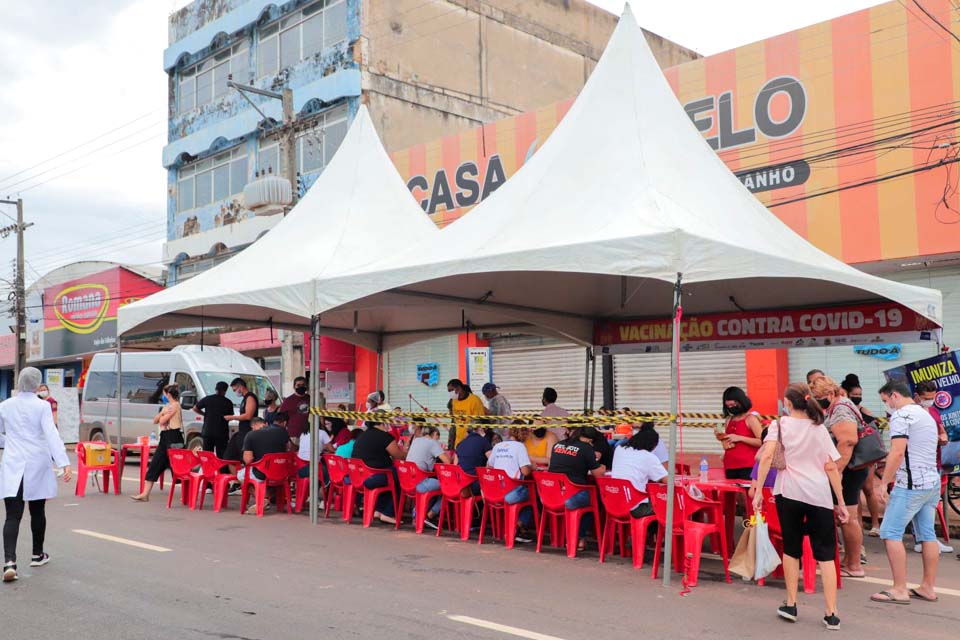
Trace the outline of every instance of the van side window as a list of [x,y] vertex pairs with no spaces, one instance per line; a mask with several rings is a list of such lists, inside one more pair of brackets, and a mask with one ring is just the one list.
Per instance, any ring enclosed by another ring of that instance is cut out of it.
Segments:
[[124,371],[122,375],[123,398],[131,403],[140,404],[159,404],[163,388],[169,384],[169,374],[162,372],[130,372]]
[[105,399],[116,399],[116,376],[114,372],[90,372],[86,379],[84,397],[86,401],[93,401]]
[[178,385],[181,395],[186,392],[196,395],[197,389],[192,376],[189,373],[179,372],[176,373],[174,382]]

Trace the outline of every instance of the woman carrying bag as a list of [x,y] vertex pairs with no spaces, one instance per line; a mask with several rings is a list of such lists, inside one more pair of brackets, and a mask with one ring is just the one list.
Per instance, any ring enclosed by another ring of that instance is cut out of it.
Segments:
[[[764,443],[756,486],[762,487],[773,464],[779,469],[773,493],[776,497],[776,506],[782,530],[784,551],[783,564],[787,598],[777,612],[780,617],[792,622],[797,622],[797,595],[804,534],[809,535],[814,557],[820,566],[826,607],[823,622],[828,629],[839,629],[840,622],[837,613],[836,544],[835,516],[843,524],[849,517],[846,505],[833,506],[831,487],[837,495],[842,495],[841,479],[836,463],[841,457],[825,427],[823,410],[812,396],[807,385],[795,383],[786,387],[784,406],[790,413],[771,425]],[[754,511],[761,512],[763,504],[762,489],[753,495]]]
[[144,489],[142,493],[130,497],[134,501],[147,502],[154,485],[165,470],[169,469],[168,448],[183,448],[184,442],[181,406],[179,402],[179,387],[174,384],[163,388],[163,397],[164,407],[152,421],[158,425],[160,434],[158,446],[153,455],[146,473]]

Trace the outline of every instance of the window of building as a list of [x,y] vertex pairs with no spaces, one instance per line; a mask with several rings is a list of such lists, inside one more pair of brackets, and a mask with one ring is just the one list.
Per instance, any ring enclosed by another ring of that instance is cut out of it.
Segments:
[[243,83],[249,82],[249,49],[246,41],[230,47],[225,48],[214,55],[180,72],[178,109],[178,113],[182,114],[210,103],[228,93],[227,81],[232,77],[235,81]]
[[346,0],[321,0],[289,15],[260,31],[258,77],[272,75],[346,39],[347,33],[347,9]]
[[320,115],[313,129],[297,137],[297,149],[298,169],[301,174],[307,174],[321,171],[331,160],[345,137],[348,126],[347,121],[347,105],[342,105]]
[[240,194],[247,182],[247,156],[244,145],[240,145],[229,151],[223,152],[213,157],[189,164],[181,168],[178,173],[178,213],[200,207]]
[[176,267],[176,272],[177,282],[181,282],[186,280],[215,266],[224,262],[234,254],[228,251],[211,258],[205,258],[195,259],[182,263]]

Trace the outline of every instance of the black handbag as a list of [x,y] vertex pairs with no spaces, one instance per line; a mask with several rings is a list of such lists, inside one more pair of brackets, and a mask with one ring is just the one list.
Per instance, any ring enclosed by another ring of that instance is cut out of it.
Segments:
[[865,424],[859,412],[854,412],[857,419],[857,429],[858,441],[854,448],[847,466],[850,470],[860,470],[885,459],[888,455],[880,433],[874,426]]

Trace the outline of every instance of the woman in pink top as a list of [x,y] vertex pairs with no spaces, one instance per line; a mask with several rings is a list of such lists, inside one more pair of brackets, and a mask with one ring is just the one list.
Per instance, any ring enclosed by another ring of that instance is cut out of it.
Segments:
[[[842,495],[840,474],[836,463],[841,457],[823,423],[823,411],[806,385],[794,383],[786,388],[784,405],[790,414],[772,423],[764,443],[756,486],[762,487],[771,466],[777,446],[778,433],[783,446],[786,468],[778,472],[774,490],[783,539],[783,561],[787,598],[778,611],[779,616],[792,622],[797,621],[797,598],[800,558],[802,554],[804,535],[809,535],[814,557],[820,565],[826,609],[823,620],[828,629],[838,629],[836,573],[835,565],[836,551],[835,513],[841,524],[849,518],[846,505],[833,505],[831,489],[838,495]],[[753,498],[754,510],[761,511],[763,504],[762,491],[756,491]]]

